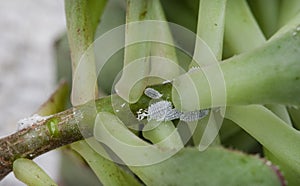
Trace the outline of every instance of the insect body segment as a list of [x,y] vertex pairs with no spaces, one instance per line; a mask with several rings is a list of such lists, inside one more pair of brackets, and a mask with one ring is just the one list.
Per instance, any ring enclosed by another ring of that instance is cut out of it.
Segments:
[[189,112],[185,112],[180,115],[180,120],[188,122],[199,120],[203,118],[207,115],[208,115],[208,111],[209,112],[206,108],[205,110],[193,111]]
[[180,113],[176,110],[172,108],[172,103],[168,101],[159,101],[149,106],[148,111],[149,117],[148,115],[148,120],[166,121],[172,121],[170,120],[178,119],[180,115]]
[[177,119],[179,119],[182,121],[188,122],[195,121],[201,119],[207,115],[209,111],[207,110],[203,110],[187,112],[181,112],[172,107],[172,103],[168,101],[163,100],[152,104],[148,107],[148,109],[143,112],[140,109],[137,113],[138,115],[137,119],[140,120],[144,119],[146,116],[148,121],[152,120],[161,121],[169,121]]
[[158,99],[162,97],[162,94],[161,94],[156,90],[152,88],[146,88],[144,92],[144,94],[153,99]]

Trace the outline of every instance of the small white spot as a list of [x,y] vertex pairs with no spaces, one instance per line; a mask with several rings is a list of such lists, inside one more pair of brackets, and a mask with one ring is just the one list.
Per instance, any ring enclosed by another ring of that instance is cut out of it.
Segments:
[[171,83],[171,80],[166,80],[161,83],[163,84]]
[[196,71],[202,68],[198,67],[200,66],[195,67],[196,66],[192,67],[187,71],[190,72]]
[[116,111],[117,112],[119,112],[118,108]]
[[17,122],[17,130],[19,131],[32,126],[33,125],[39,122],[45,121],[47,119],[53,116],[41,116],[37,114],[34,114],[33,116],[25,118],[22,119]]
[[162,97],[162,94],[161,94],[156,90],[152,88],[146,88],[144,92],[144,94],[153,99],[158,99]]
[[266,165],[269,166],[273,165],[272,164],[271,161],[266,161]]
[[137,117],[138,120],[140,121],[144,119],[146,117],[148,117],[149,113],[148,115],[148,110],[139,109],[139,111],[137,111],[138,116]]
[[298,35],[297,34],[297,32],[295,31],[291,34],[294,36]]
[[83,119],[83,115],[82,111],[75,109],[73,109],[73,118],[70,119],[72,120],[68,122],[76,124],[78,123]]
[[300,25],[299,24],[296,28],[296,32],[297,30],[299,33],[300,29]]
[[123,108],[126,104],[127,103],[124,103],[120,106]]

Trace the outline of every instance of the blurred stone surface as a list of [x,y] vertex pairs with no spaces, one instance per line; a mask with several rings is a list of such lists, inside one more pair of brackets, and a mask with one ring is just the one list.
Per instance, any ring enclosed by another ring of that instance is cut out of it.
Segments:
[[[0,136],[4,136],[16,131],[16,125],[18,120],[24,117],[27,117],[34,113],[38,108],[49,96],[55,88],[55,62],[53,46],[55,39],[61,35],[65,30],[64,5],[62,0],[8,0],[0,0]],[[58,153],[54,151],[40,157],[36,160],[49,174],[53,179],[58,179]],[[12,174],[0,182],[0,186],[13,185],[24,185],[16,180]]]

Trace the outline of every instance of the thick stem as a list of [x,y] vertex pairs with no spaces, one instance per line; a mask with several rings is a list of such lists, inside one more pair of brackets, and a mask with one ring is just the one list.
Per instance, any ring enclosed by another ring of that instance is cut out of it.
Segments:
[[[96,113],[101,112],[106,112],[115,113],[114,108],[116,108],[121,101],[124,102],[121,98],[115,95],[111,95],[88,103],[82,106],[74,107],[62,112],[53,115],[45,120],[34,123],[31,127],[26,128],[8,136],[0,139],[0,180],[2,180],[6,175],[12,171],[14,159],[22,158],[33,159],[38,156],[62,146],[93,136],[93,129]],[[146,96],[142,96],[137,104],[130,105],[131,110],[134,114],[141,108],[147,108],[150,99]],[[163,99],[170,97],[171,87],[170,83],[155,88],[164,94]]]
[[[84,139],[83,138],[77,124],[73,123],[77,121],[76,114],[76,110],[78,110],[73,108],[54,115],[47,120],[36,123],[30,127],[19,131],[11,135],[4,138],[0,139],[0,180],[4,178],[7,174],[11,172],[14,160],[21,158],[25,158],[32,159],[40,155],[57,148],[71,143],[79,140]],[[55,130],[52,130],[54,126]]]

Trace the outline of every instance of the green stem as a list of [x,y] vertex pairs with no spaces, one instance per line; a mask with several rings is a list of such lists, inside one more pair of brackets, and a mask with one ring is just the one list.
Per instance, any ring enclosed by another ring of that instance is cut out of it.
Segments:
[[[208,46],[214,56],[212,57],[217,59],[216,60],[220,61],[222,57],[223,43],[224,30],[225,18],[226,0],[201,0],[199,7],[198,19],[197,28],[197,37],[195,47],[193,58],[197,61],[198,65],[196,65],[194,61],[191,63],[190,67],[194,66],[203,65],[210,63],[204,56],[207,56],[205,48]],[[207,147],[211,143],[219,144],[220,140],[216,132],[216,135],[212,135],[209,131],[217,131],[220,127],[215,120],[215,118],[211,118],[209,121],[206,119],[200,120],[197,126],[193,135],[193,138],[195,145],[199,145]],[[210,133],[209,137],[206,136],[207,133]],[[215,115],[210,115],[213,117]]]
[[[243,20],[249,20],[244,22],[245,26],[247,25],[247,30],[251,30],[254,32],[248,33],[247,32],[244,34],[251,35],[251,37],[246,37],[242,40],[234,40],[236,41],[228,40],[227,42],[232,48],[232,52],[238,55],[241,51],[237,50],[240,46],[244,46],[244,50],[251,51],[249,50],[254,49],[260,45],[263,45],[266,41],[266,40],[257,23],[253,17],[252,13],[248,10],[247,4],[240,1],[240,9],[236,6],[229,5],[228,9],[231,13],[228,12],[229,16],[234,17],[230,14],[234,13],[244,14]],[[254,9],[254,13],[257,13],[258,22],[262,24],[262,29],[268,29],[270,30],[265,30],[273,33],[276,29],[277,18],[276,16],[278,12],[278,1],[271,3],[267,1],[258,1],[254,0],[249,2],[253,9]],[[267,107],[287,122],[290,123],[289,115],[284,105],[269,105]],[[236,16],[237,17],[227,22],[231,23],[236,21],[237,23],[242,22],[241,18]],[[230,33],[235,34],[239,34],[237,28],[235,29],[226,30]],[[256,43],[253,42],[254,39]],[[247,43],[247,45],[243,44]]]
[[71,51],[72,61],[73,73],[80,62],[80,59],[84,53],[92,43],[94,39],[94,35],[102,13],[106,4],[106,0],[65,0],[65,8],[67,25],[68,37]]
[[[197,36],[201,38],[210,48],[215,56],[217,60],[221,60],[222,55],[223,43],[224,28],[225,20],[225,13],[226,1],[228,0],[201,0],[200,3],[198,16],[197,31]],[[194,55],[198,55],[197,59],[201,59],[201,42],[198,41],[200,40],[196,40],[196,43]],[[205,64],[205,61],[201,62]]]
[[164,122],[160,122],[156,121],[152,120],[154,121],[149,121],[143,130],[143,136],[154,144],[158,145],[162,148],[167,149],[178,149],[183,148],[184,144],[183,144],[179,134],[176,130],[176,128],[171,121]]
[[253,49],[260,46],[264,43],[265,39],[263,34],[260,29],[247,4],[246,0],[228,0],[226,8],[225,32],[224,49],[224,55],[227,57],[247,51],[251,45]]
[[[92,149],[89,145],[89,144],[84,141],[81,141],[74,143],[70,146],[83,157],[97,176],[103,185],[122,185],[127,186],[125,185],[135,186],[140,185],[138,181],[131,175],[122,169],[111,160],[107,159]],[[93,138],[89,138],[91,139],[88,139],[89,143],[99,143]],[[105,152],[104,148],[101,152]],[[99,144],[98,144],[98,148],[100,148]]]
[[[4,178],[8,173],[12,171],[12,166],[14,161],[19,158],[33,159],[38,156],[57,148],[92,136],[93,127],[96,115],[91,114],[94,109],[96,113],[101,112],[106,112],[115,113],[114,107],[121,106],[111,101],[114,100],[121,99],[122,103],[126,102],[116,95],[111,95],[86,104],[78,107],[74,107],[59,113],[53,115],[47,119],[33,124],[32,126],[16,132],[6,137],[0,139],[0,180]],[[139,102],[130,106],[133,113],[136,113],[141,108],[147,108],[150,100],[147,96],[142,96]],[[170,97],[171,87],[170,83],[154,88],[164,94],[163,99]]]
[[[0,180],[6,176],[12,169],[12,164],[16,159],[21,158],[25,158],[32,159],[36,157],[49,151],[70,143],[83,139],[80,131],[77,125],[71,122],[75,122],[74,114],[74,109],[71,109],[54,115],[50,118],[44,121],[36,123],[30,127],[17,132],[9,136],[0,139]],[[49,126],[53,118],[58,122],[54,123],[58,130],[55,133],[59,135],[53,135],[52,131]]]
[[[293,30],[292,30],[280,36],[280,37],[269,42],[259,49],[251,52],[242,54],[221,63],[221,67],[225,77],[227,92],[227,101],[228,105],[236,105],[256,103],[261,104],[271,103],[286,104],[291,104],[295,105],[300,104],[300,99],[299,76],[300,66],[298,62],[300,51],[300,47],[299,36],[293,36]],[[78,107],[54,115],[50,118],[0,140],[0,178],[2,178],[12,170],[12,162],[19,157],[25,157],[31,159],[48,151],[67,144],[83,139],[80,131],[86,131],[88,135],[94,124],[95,118],[90,118],[91,123],[87,123],[87,127],[79,129],[77,122],[79,122],[81,117],[78,118],[78,112],[89,114],[83,110],[87,107]],[[183,108],[190,110],[198,110],[198,107],[194,107],[195,101],[190,102],[191,96],[187,94],[193,92],[185,90],[194,90],[193,81],[184,78],[188,75],[198,83],[195,86],[201,94],[200,97],[202,108],[209,108],[211,95],[209,91],[209,85],[203,80],[207,80],[201,70],[186,74],[175,79],[173,84],[181,94],[181,99],[184,103]],[[110,96],[96,100],[97,113],[101,111],[114,113]],[[143,96],[139,102],[131,106],[132,113],[136,113],[141,108],[147,108],[149,99]],[[169,83],[155,87],[154,88],[162,93],[167,97],[172,97],[170,94],[172,87]],[[50,119],[52,122],[54,118],[56,121],[57,135],[54,135],[48,127]],[[173,95],[173,102],[177,108],[180,106],[180,99],[175,95]],[[83,118],[88,119],[88,115],[83,115]]]
[[[289,126],[282,120],[263,106],[255,105],[249,106],[242,106],[228,107],[226,111],[225,117],[235,122],[246,131],[255,138],[266,148],[273,154],[281,161],[286,163],[290,167],[300,175],[300,162],[299,158],[300,152],[300,133],[296,130]],[[273,137],[276,136],[276,138]]]
[[[299,94],[300,94],[299,78],[300,65],[298,62],[300,55],[300,37],[294,34],[294,28],[283,34],[278,38],[266,43],[261,47],[252,51],[231,58],[222,62],[220,66],[216,65],[208,66],[204,67],[200,70],[196,70],[185,74],[176,78],[173,83],[173,101],[176,107],[185,110],[199,110],[199,104],[201,108],[211,108],[212,98],[210,94],[214,92],[215,106],[224,106],[222,100],[218,99],[223,97],[225,92],[227,94],[226,101],[227,105],[270,104],[274,104],[295,105],[299,104],[300,100]],[[219,90],[211,93],[211,86],[212,83],[221,85],[225,83],[226,90]],[[213,78],[216,73],[222,73],[224,77],[224,81],[211,79],[209,83],[206,77]]]
[[[160,79],[172,79],[180,73],[177,65],[177,59],[174,47],[159,43],[153,43],[153,37],[158,41],[163,41],[173,45],[173,39],[168,25],[165,21],[164,13],[160,4],[159,0],[144,1],[136,0],[127,0],[127,6],[125,40],[125,44],[124,65],[121,78],[117,83],[115,87],[117,94],[129,103],[133,103],[137,102],[146,87],[150,85],[162,83],[164,80]],[[167,61],[167,60],[173,62],[166,67],[162,60]],[[151,79],[149,76],[155,77]]]
[[98,23],[103,11],[106,4],[106,0],[65,0],[65,7],[67,26],[68,39],[71,53],[72,65],[73,84],[71,101],[73,105],[79,105],[85,103],[90,100],[94,99],[95,95],[98,90],[94,83],[97,78],[95,68],[94,50],[88,49],[94,40],[94,36]]

